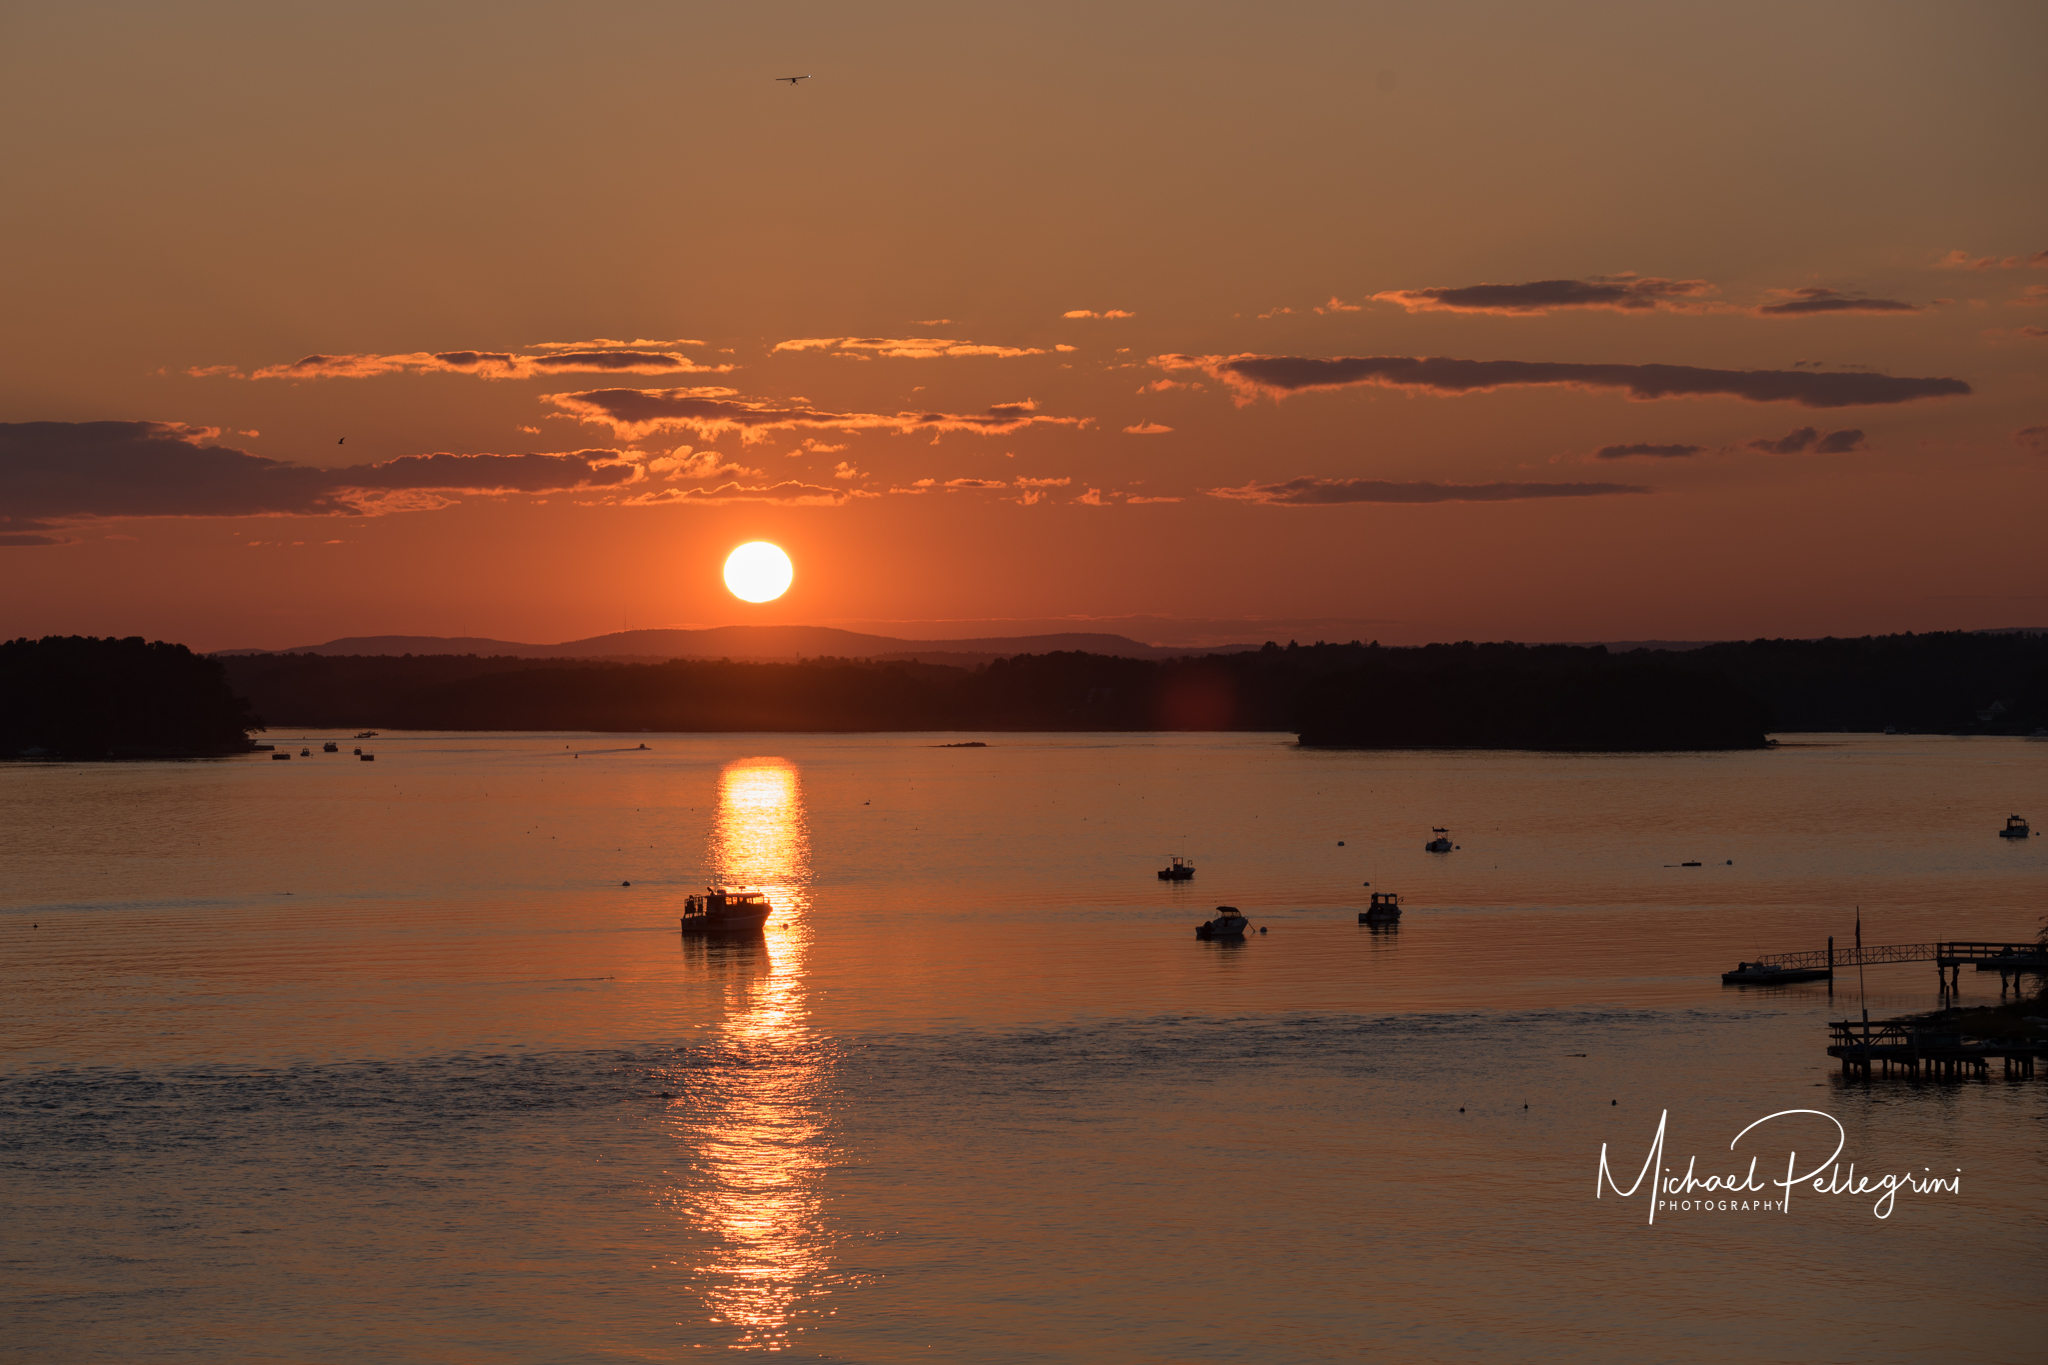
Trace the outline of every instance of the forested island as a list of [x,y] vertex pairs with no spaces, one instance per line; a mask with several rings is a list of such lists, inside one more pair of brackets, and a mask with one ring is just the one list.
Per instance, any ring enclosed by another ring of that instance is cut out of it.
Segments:
[[248,734],[263,727],[248,703],[230,687],[221,662],[193,653],[184,645],[130,638],[56,637],[0,642],[0,757],[51,757],[73,759],[192,757],[243,753],[255,748]]
[[975,668],[844,659],[778,663],[684,660],[653,664],[511,657],[254,655],[225,659],[228,679],[270,723],[303,727],[632,731],[1241,730],[1292,732],[1309,745],[1648,751],[1761,747],[1770,731],[1841,730],[2027,734],[2048,724],[2048,633],[1946,633],[1841,640],[1733,642],[1689,650],[1610,652],[1601,647],[1465,643],[1406,648],[1363,643],[1266,645],[1261,651],[1151,661],[1064,651],[1018,656]]
[[51,637],[0,643],[0,756],[85,758],[186,756],[246,752],[263,724],[313,728],[716,732],[1241,730],[1295,733],[1306,746],[1638,751],[1756,748],[1774,731],[1881,731],[2025,735],[2048,730],[2048,632],[1946,633],[1841,640],[1732,642],[1693,649],[1610,652],[1603,647],[1457,643],[1410,648],[1361,643],[1269,644],[1257,651],[1172,659],[1140,659],[1067,651],[1021,655],[974,667],[836,658],[777,664],[684,659],[661,663],[440,655],[350,656],[276,654],[207,659],[181,645],[130,638]]

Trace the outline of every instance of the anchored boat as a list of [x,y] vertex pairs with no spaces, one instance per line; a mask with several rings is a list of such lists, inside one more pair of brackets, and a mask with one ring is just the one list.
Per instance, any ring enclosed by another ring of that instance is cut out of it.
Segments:
[[1191,879],[1195,874],[1195,867],[1182,856],[1172,856],[1167,867],[1159,870],[1157,874],[1158,879],[1177,882]]
[[1791,968],[1765,963],[1740,962],[1737,969],[1722,974],[1723,984],[1756,984],[1779,985],[1810,981],[1831,979],[1832,973],[1828,968]]
[[1359,912],[1358,923],[1389,923],[1398,921],[1401,915],[1400,898],[1396,893],[1371,893],[1369,909]]
[[682,933],[752,932],[762,928],[773,908],[764,892],[754,888],[711,887],[703,895],[686,897],[685,911],[680,921]]
[[2027,839],[2031,833],[2028,821],[2017,815],[2010,815],[2004,829],[1999,832],[1999,837],[2010,839]]
[[1228,906],[1217,906],[1217,917],[1196,927],[1195,934],[1198,939],[1242,939],[1250,922],[1237,908]]
[[1425,851],[1440,853],[1452,851],[1454,846],[1448,834],[1448,830],[1443,827],[1432,827],[1432,832],[1436,837],[1425,844]]

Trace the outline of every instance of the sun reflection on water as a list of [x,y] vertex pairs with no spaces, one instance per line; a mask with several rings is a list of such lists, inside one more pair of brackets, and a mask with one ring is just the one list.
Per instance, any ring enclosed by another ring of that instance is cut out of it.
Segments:
[[707,1318],[735,1330],[734,1346],[774,1351],[789,1347],[807,1303],[835,1288],[821,1185],[833,1158],[824,1105],[833,1063],[830,1044],[811,1027],[803,983],[809,940],[809,848],[799,769],[781,758],[746,758],[721,769],[708,862],[718,883],[761,888],[774,908],[763,932],[732,940],[685,940],[687,958],[723,978],[725,1015],[700,1070],[684,1079],[690,1099],[671,1110],[691,1178],[668,1197],[706,1248],[690,1286],[702,1298]]

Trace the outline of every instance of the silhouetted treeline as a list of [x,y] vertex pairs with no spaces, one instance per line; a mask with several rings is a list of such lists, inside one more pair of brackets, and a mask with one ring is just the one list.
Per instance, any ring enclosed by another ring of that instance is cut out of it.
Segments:
[[1156,662],[1077,653],[1018,656],[975,669],[851,659],[762,664],[695,660],[640,664],[463,656],[247,656],[226,660],[230,678],[274,723],[316,727],[706,731],[939,730],[1273,730],[1299,733],[1307,743],[1392,747],[1470,746],[1557,749],[1682,749],[1756,746],[1767,731],[1901,728],[1949,733],[2027,733],[2048,721],[2048,637],[1951,633],[1856,640],[1764,641],[1612,655],[1600,647],[1452,644],[1396,649],[1367,643],[1274,646],[1248,653]]
[[247,751],[249,731],[263,728],[247,702],[232,692],[221,664],[179,645],[139,638],[50,637],[34,640],[22,638],[0,644],[0,757],[49,755],[68,758],[176,756]]

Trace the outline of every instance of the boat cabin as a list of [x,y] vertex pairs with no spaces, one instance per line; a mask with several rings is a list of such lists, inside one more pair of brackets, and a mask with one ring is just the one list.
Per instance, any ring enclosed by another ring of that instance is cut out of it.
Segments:
[[2016,814],[2009,816],[2005,827],[2000,833],[2000,837],[2024,839],[2030,837],[2030,827],[2028,821]]
[[700,914],[723,915],[733,913],[760,912],[764,913],[771,907],[765,892],[749,888],[708,888],[704,895],[687,897],[685,906],[686,914]]

